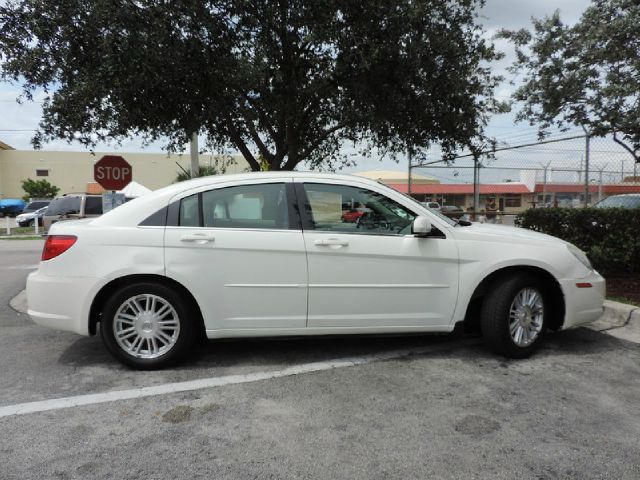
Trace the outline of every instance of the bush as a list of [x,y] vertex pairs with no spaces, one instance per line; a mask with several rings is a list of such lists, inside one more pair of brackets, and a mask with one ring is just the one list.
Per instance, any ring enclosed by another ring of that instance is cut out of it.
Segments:
[[35,198],[54,198],[60,190],[57,186],[53,185],[44,179],[38,180],[33,180],[29,178],[22,181],[22,189],[27,193],[22,197],[26,201]]
[[589,208],[585,209],[550,208],[552,209],[530,209],[516,216],[515,224],[521,227],[555,236],[572,243],[587,253],[595,268],[599,271],[605,273],[640,273],[640,209],[624,209],[620,208],[602,209]]

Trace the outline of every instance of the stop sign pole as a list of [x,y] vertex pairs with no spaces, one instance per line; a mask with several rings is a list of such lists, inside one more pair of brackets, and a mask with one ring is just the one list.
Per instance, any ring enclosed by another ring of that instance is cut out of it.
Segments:
[[124,189],[132,180],[132,166],[121,156],[108,155],[104,156],[94,164],[94,178],[97,183],[107,190],[115,191]]

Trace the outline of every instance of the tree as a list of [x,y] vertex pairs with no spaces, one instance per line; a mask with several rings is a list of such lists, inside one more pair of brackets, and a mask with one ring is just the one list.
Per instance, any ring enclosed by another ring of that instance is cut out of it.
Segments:
[[22,197],[26,202],[33,198],[54,198],[60,190],[57,186],[53,185],[45,179],[35,180],[29,178],[22,181],[22,189],[27,193]]
[[512,40],[516,47],[517,59],[511,71],[523,74],[522,84],[515,92],[514,99],[524,103],[517,115],[518,120],[528,120],[531,125],[539,124],[541,133],[552,125],[565,128],[569,125],[583,126],[590,135],[601,136],[612,134],[614,139],[640,162],[640,37],[637,32],[640,21],[640,4],[633,0],[594,0],[576,25],[570,27],[562,22],[558,10],[550,17],[533,21],[533,32],[526,30],[501,32],[500,36]]
[[174,1],[20,0],[0,7],[0,47],[3,78],[21,84],[27,100],[40,88],[46,92],[41,126],[34,139],[34,145],[56,138],[81,141],[90,147],[103,140],[140,136],[147,141],[168,138],[170,149],[178,149],[196,132],[206,135],[210,147],[217,149],[234,148],[241,152],[253,171],[262,169],[257,155],[263,156],[270,170],[291,170],[303,161],[310,168],[334,168],[349,161],[340,149],[346,141],[377,149],[393,157],[402,151],[414,154],[437,143],[448,156],[459,147],[474,148],[476,139],[483,138],[488,115],[500,106],[492,97],[498,79],[490,73],[489,62],[500,57],[478,26],[476,10],[484,0],[371,0],[363,3],[346,0],[281,0],[270,2],[247,0]]

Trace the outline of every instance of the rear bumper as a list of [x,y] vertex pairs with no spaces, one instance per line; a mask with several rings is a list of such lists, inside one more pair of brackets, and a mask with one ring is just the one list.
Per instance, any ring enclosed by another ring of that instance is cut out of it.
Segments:
[[89,335],[88,315],[91,303],[99,283],[99,279],[88,277],[60,277],[43,275],[38,270],[29,275],[27,282],[27,288],[28,314],[36,324],[54,329],[68,331],[87,336]]
[[[564,279],[559,281],[564,294],[566,311],[564,323],[562,329],[572,328],[592,322],[598,319],[603,314],[603,303],[605,298],[606,286],[605,279],[594,270],[590,275],[584,278],[576,279]],[[578,287],[578,284],[590,284],[591,288]]]

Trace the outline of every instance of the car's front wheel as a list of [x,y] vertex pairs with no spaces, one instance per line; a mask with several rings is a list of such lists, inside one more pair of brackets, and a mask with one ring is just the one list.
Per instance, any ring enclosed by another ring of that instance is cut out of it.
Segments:
[[186,302],[172,289],[164,285],[152,283],[138,283],[122,287],[107,301],[102,311],[100,330],[103,342],[109,351],[121,362],[136,369],[148,370],[166,367],[176,362],[189,350],[194,340],[194,316]]
[[537,277],[526,273],[518,273],[510,277],[499,279],[493,283],[483,303],[481,314],[481,322],[482,332],[486,342],[496,352],[509,358],[523,358],[529,356],[539,345],[544,335],[546,328],[547,311],[545,305],[545,291],[543,285]]

